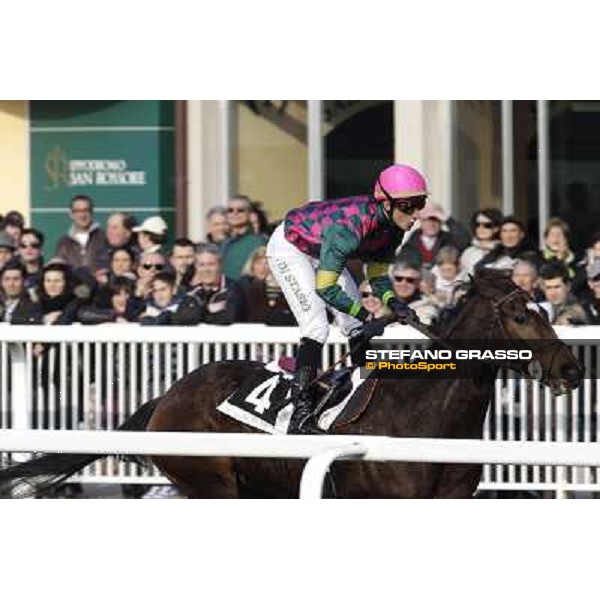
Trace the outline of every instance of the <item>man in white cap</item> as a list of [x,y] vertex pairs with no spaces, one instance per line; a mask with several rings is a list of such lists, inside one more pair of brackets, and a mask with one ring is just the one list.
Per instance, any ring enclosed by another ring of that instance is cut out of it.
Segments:
[[138,234],[138,244],[143,254],[157,253],[161,251],[161,246],[165,243],[168,226],[162,217],[158,216],[153,216],[145,219],[142,224],[133,228],[133,231]]

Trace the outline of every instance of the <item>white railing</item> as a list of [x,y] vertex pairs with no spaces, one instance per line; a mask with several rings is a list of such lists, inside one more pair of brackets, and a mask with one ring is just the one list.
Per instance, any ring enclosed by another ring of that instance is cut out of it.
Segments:
[[[100,431],[114,429],[143,403],[161,394],[186,373],[207,362],[226,359],[266,360],[293,354],[298,338],[298,329],[245,324],[231,326],[165,327],[144,327],[137,325],[66,326],[62,327],[14,326],[1,324],[0,329],[0,427],[19,430],[36,429],[74,429]],[[600,442],[600,421],[597,408],[600,397],[600,356],[597,345],[600,327],[557,327],[558,336],[567,341],[586,369],[587,378],[581,388],[565,396],[553,398],[547,389],[534,382],[499,376],[484,431],[484,439],[500,442]],[[595,467],[511,464],[485,464],[480,488],[491,490],[577,490],[600,491],[600,469]],[[107,459],[86,469],[80,479],[84,481],[106,481],[126,483],[147,483],[163,481],[157,471],[145,472],[137,465]],[[329,366],[346,352],[346,339],[334,328],[323,354],[323,366]],[[385,338],[402,340],[406,347],[416,347],[423,343],[423,336],[409,327],[388,327]],[[46,348],[42,357],[35,357],[40,344]]]
[[105,454],[203,457],[233,456],[245,458],[272,458],[309,459],[301,477],[300,498],[321,498],[325,476],[334,460],[358,460],[473,464],[496,463],[517,463],[521,465],[549,465],[584,467],[600,467],[600,445],[587,443],[525,442],[495,442],[459,439],[394,438],[382,436],[273,436],[261,434],[174,433],[164,432],[90,432],[2,431],[0,435],[0,449],[12,452],[32,452],[36,451],[85,454]]

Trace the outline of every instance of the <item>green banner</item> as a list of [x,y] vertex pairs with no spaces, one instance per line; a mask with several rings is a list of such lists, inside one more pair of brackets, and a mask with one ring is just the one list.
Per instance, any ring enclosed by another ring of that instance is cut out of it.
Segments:
[[134,214],[139,221],[148,216],[159,214],[168,222],[171,241],[174,236],[175,186],[174,135],[174,101],[32,101],[30,125],[31,191],[32,223],[46,234],[45,255],[47,259],[53,256],[57,240],[66,233],[71,224],[69,213],[70,199],[77,194],[86,194],[94,200],[95,218],[103,227],[109,214],[115,211],[125,211]]

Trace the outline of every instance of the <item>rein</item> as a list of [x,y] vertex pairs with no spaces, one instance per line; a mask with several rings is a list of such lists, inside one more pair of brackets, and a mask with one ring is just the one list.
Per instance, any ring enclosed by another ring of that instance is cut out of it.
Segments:
[[[512,338],[507,335],[501,316],[501,306],[513,298],[522,296],[524,292],[519,289],[513,289],[497,300],[493,300],[485,296],[481,296],[490,302],[493,310],[494,316],[489,332],[493,331],[494,327],[498,325],[504,339],[512,342]],[[445,336],[441,337],[435,334],[426,326],[419,322],[411,321],[404,323],[411,326],[431,340],[452,351],[458,349],[447,339],[463,320],[466,313],[463,309],[461,316],[452,326]],[[547,371],[543,369],[539,379],[542,383],[548,380],[555,360],[561,349],[561,341],[555,338],[534,353],[534,360],[541,366],[541,361],[537,357],[541,351],[554,346],[558,347],[553,353]],[[532,376],[529,372],[525,373],[520,363],[511,360],[499,361],[492,359],[479,359],[483,362],[494,364],[500,363],[520,373]],[[317,383],[336,367],[346,361],[351,352],[349,351],[344,354],[333,364],[310,382],[311,385]],[[359,347],[363,346],[371,340],[364,340]],[[387,325],[397,321],[393,318]]]

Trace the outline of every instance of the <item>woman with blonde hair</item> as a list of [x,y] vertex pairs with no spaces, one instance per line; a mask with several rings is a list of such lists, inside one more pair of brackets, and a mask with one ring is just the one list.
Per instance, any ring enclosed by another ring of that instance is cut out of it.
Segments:
[[542,258],[545,263],[550,263],[556,261],[560,262],[566,269],[569,277],[572,281],[575,275],[575,256],[569,246],[570,227],[564,220],[555,217],[549,220],[544,231],[544,247],[542,251]]
[[296,326],[296,321],[290,309],[279,285],[271,273],[267,260],[266,247],[262,246],[253,251],[242,269],[242,276],[238,282],[242,290],[247,310],[247,321],[279,326]]

